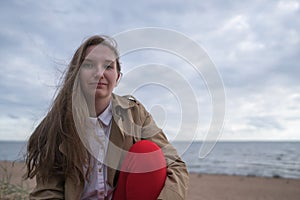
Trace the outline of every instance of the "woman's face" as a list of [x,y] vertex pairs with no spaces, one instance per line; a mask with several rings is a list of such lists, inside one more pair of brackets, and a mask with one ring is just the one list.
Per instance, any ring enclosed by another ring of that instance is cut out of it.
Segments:
[[107,46],[99,44],[101,45],[94,45],[87,48],[86,56],[80,68],[80,72],[79,76],[82,89],[86,98],[95,98],[95,100],[100,99],[105,99],[110,98],[113,90],[117,83],[119,76],[117,69],[116,56],[112,50]]

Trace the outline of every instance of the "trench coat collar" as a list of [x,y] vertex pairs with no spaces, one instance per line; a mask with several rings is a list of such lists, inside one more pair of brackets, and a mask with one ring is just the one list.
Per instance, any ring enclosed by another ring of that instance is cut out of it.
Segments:
[[112,107],[114,108],[118,106],[122,107],[120,108],[126,109],[130,108],[134,106],[136,102],[136,99],[130,95],[129,95],[122,97],[113,93],[112,94]]
[[[118,130],[120,134],[123,138],[125,137],[125,133],[132,133],[135,131],[132,129],[136,129],[139,128],[132,123],[132,113],[127,111],[138,104],[139,106],[139,102],[133,97],[129,95],[127,96],[122,96],[122,97],[115,94],[112,94],[112,114],[113,118],[111,119],[117,124],[115,124],[118,128]],[[115,131],[111,130],[111,134]]]

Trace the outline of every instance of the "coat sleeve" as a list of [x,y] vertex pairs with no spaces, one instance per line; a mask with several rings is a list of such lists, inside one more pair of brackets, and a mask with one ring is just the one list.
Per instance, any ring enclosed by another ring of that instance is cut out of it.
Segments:
[[55,176],[49,177],[47,181],[42,181],[38,174],[36,177],[36,186],[29,196],[29,199],[34,200],[53,199],[64,199],[64,181],[62,177],[63,176]]
[[142,108],[146,117],[145,118],[144,124],[142,128],[142,135],[143,139],[151,140],[157,144],[162,150],[164,154],[166,160],[167,166],[167,178],[165,182],[165,185],[160,194],[158,199],[163,200],[184,200],[186,197],[189,179],[188,173],[186,165],[182,160],[178,154],[176,150],[169,142],[162,130],[157,127],[153,119],[149,113],[143,108]]

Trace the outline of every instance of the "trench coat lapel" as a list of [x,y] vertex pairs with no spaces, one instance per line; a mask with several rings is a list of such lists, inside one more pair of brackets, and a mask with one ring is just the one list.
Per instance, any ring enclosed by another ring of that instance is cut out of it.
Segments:
[[124,132],[124,128],[125,130],[131,120],[129,120],[130,116],[128,110],[136,104],[130,100],[130,99],[113,94],[112,95],[112,115],[113,115],[111,128],[109,142],[106,156],[107,174],[107,180],[110,186],[115,187],[117,182],[118,174],[120,170],[122,162],[129,149],[133,143],[133,138]]
[[108,147],[106,156],[107,174],[107,180],[110,186],[115,187],[116,182],[117,182],[116,178],[116,174],[118,170],[120,167],[120,161],[122,156],[124,140],[124,136],[114,120],[112,120],[111,132],[110,137],[110,141]]

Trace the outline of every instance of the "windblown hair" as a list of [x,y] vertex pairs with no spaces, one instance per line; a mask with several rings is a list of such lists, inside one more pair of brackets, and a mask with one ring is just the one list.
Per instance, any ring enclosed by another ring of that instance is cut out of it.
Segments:
[[[86,56],[86,51],[89,46],[97,45],[101,44],[107,46],[112,50],[116,57],[117,70],[120,74],[121,69],[118,57],[119,57],[115,41],[107,36],[100,36],[96,35],[89,38],[81,44],[74,54],[72,59],[64,76],[63,82],[53,102],[49,111],[45,117],[33,132],[28,142],[27,148],[26,161],[27,169],[26,178],[32,178],[37,175],[45,182],[50,177],[60,175],[72,178],[77,182],[84,178],[88,179],[91,167],[91,155],[79,136],[78,129],[75,125],[76,118],[83,118],[86,116],[78,116],[81,112],[80,111],[76,112],[72,106],[74,104],[72,94],[74,91],[74,86],[78,80],[78,75],[80,71],[80,67]],[[64,153],[62,153],[60,147],[62,143],[64,148]],[[84,173],[83,166],[86,166],[87,169]],[[77,104],[76,109],[81,109]],[[77,115],[73,115],[75,111]]]

